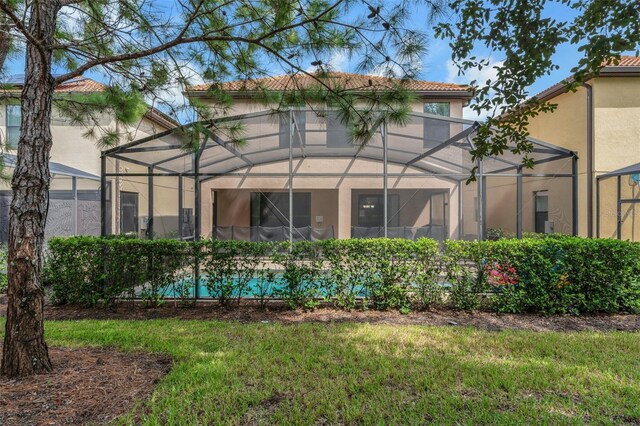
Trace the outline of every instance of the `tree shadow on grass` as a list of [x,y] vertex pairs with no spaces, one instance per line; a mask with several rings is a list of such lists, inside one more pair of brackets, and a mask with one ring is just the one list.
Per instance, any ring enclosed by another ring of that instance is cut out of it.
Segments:
[[512,331],[496,333],[457,327],[394,326],[359,324],[244,324],[197,321],[163,320],[139,322],[103,321],[50,324],[52,338],[66,343],[110,345],[129,350],[141,349],[169,353],[177,360],[174,369],[162,382],[148,405],[146,420],[151,422],[258,424],[365,423],[407,424],[435,423],[504,424],[540,422],[565,424],[630,422],[640,419],[640,409],[636,403],[640,398],[640,340],[635,333],[539,333]]

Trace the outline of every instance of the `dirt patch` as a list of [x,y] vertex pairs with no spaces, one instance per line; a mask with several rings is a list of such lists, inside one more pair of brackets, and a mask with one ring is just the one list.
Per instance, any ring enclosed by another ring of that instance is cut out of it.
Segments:
[[153,391],[157,382],[171,369],[171,359],[165,356],[140,353],[123,353],[107,349],[85,348],[50,348],[50,354],[55,370],[51,373],[20,379],[10,380],[6,378],[0,378],[0,425],[48,425],[105,424],[126,413],[148,398]]
[[640,315],[543,316],[537,315],[500,315],[488,312],[479,312],[469,313],[446,310],[415,312],[405,315],[395,311],[384,312],[355,310],[347,311],[324,307],[313,311],[291,310],[281,303],[272,303],[265,309],[250,303],[245,303],[233,309],[225,309],[214,303],[204,302],[196,305],[183,307],[170,305],[157,308],[146,308],[139,305],[122,305],[112,309],[102,308],[54,307],[48,306],[45,311],[45,318],[53,320],[102,319],[150,319],[171,318],[216,320],[245,322],[259,322],[264,321],[286,323],[315,322],[325,323],[332,322],[359,322],[363,323],[452,326],[473,326],[484,330],[497,331],[505,329],[516,329],[540,331],[569,331],[592,330],[611,331],[615,330],[628,331],[640,331]]

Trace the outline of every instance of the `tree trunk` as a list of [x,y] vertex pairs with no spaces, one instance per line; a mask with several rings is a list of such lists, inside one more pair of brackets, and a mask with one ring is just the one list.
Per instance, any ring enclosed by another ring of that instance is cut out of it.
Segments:
[[25,79],[21,99],[22,118],[16,165],[12,181],[13,196],[10,211],[9,247],[7,271],[8,275],[8,303],[1,373],[11,377],[24,376],[50,371],[52,367],[44,337],[43,316],[44,294],[41,278],[44,232],[48,209],[50,172],[48,163],[52,142],[50,123],[54,86],[54,80],[51,74],[51,46],[60,5],[58,0],[32,2],[29,30],[38,43],[27,42]]

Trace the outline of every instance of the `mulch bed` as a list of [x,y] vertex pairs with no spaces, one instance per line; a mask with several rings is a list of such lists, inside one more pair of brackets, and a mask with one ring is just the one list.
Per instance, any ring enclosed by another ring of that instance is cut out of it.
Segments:
[[21,379],[0,378],[0,425],[52,425],[105,424],[137,407],[147,399],[153,391],[157,382],[170,370],[172,362],[169,357],[142,353],[123,353],[107,349],[85,348],[50,348],[50,354],[54,367],[54,372]]
[[[497,314],[490,312],[460,312],[452,310],[436,310],[403,314],[396,311],[383,312],[368,310],[345,311],[327,306],[311,311],[299,310],[291,310],[281,301],[271,301],[266,308],[261,307],[254,301],[248,300],[230,309],[225,309],[215,302],[205,301],[187,305],[175,305],[172,301],[161,307],[153,308],[145,307],[141,304],[126,302],[112,308],[87,308],[71,306],[45,306],[45,317],[48,320],[115,319],[132,320],[142,320],[172,318],[191,320],[210,320],[233,321],[244,323],[259,322],[276,322],[287,324],[306,322],[328,323],[333,322],[353,322],[379,324],[449,326],[470,326],[489,331],[497,331],[509,329],[540,331],[640,331],[640,315],[620,314],[610,314],[574,316],[565,315],[547,316],[527,314]],[[6,306],[0,299],[0,317],[5,315]]]
[[232,309],[225,309],[213,302],[201,302],[194,306],[176,306],[170,304],[157,308],[147,308],[140,305],[124,304],[114,308],[82,308],[66,306],[57,307],[49,306],[45,308],[45,318],[53,320],[104,319],[153,319],[172,318],[202,320],[238,321],[243,323],[267,321],[287,324],[305,322],[359,322],[363,323],[450,326],[473,326],[484,330],[497,331],[505,329],[517,329],[539,331],[574,331],[589,330],[612,331],[640,331],[640,315],[545,316],[535,315],[500,315],[488,312],[476,312],[470,313],[447,310],[416,312],[404,315],[396,311],[387,312],[354,310],[347,311],[324,307],[313,311],[291,310],[281,303],[272,303],[265,309],[248,301]]

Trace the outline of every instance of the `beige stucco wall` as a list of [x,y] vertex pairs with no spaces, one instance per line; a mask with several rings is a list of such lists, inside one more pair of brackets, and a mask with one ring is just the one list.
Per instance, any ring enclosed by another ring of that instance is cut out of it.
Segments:
[[[353,219],[353,203],[359,191],[375,192],[383,190],[382,161],[353,160],[343,158],[309,158],[305,160],[295,159],[293,169],[299,173],[374,173],[381,176],[344,176],[306,177],[298,176],[294,178],[294,190],[311,192],[311,205],[312,226],[333,226],[339,238],[350,238]],[[431,220],[435,223],[447,221],[450,237],[458,238],[458,186],[449,180],[437,178],[399,178],[389,177],[390,194],[395,190],[403,195],[401,204],[408,201],[402,212],[401,226],[422,226]],[[218,226],[248,226],[250,221],[250,192],[288,191],[288,177],[247,177],[228,176],[207,180],[202,187],[203,200],[202,207],[202,232],[205,236],[211,234],[213,197],[211,191],[218,191]],[[449,193],[448,218],[437,217],[430,219],[424,193],[428,190],[443,190]],[[451,116],[461,118],[465,101],[461,99],[430,98],[412,103],[412,111],[423,112],[423,102],[449,102]],[[248,99],[237,99],[228,115],[258,112],[268,109],[263,103]],[[263,173],[288,173],[288,161],[255,166],[250,172]],[[406,131],[422,138],[423,128],[421,123]],[[401,173],[406,169],[395,165],[389,165],[389,173]],[[323,125],[307,121],[307,130]],[[460,125],[452,124],[452,134],[460,131]],[[308,132],[307,142],[314,139],[320,137]],[[316,216],[323,216],[323,224],[315,223]],[[272,133],[265,126],[259,132]],[[402,143],[415,144],[419,142],[407,140]],[[419,152],[423,150],[420,140]],[[207,99],[199,99],[206,104]],[[241,173],[246,170],[237,170]]]
[[[103,148],[99,147],[95,141],[88,138],[84,135],[88,128],[78,125],[73,125],[59,114],[54,107],[52,114],[51,128],[53,139],[50,161],[58,163],[92,174],[99,177],[101,173],[100,155]],[[147,186],[145,178],[126,178],[116,182],[116,178],[108,178],[112,185],[111,217],[113,226],[111,232],[118,232],[119,220],[119,202],[117,194],[119,190],[139,193],[139,216],[147,216]],[[128,135],[121,143],[143,138],[168,129],[144,117],[140,122],[127,128]],[[163,186],[159,186],[155,193],[157,200],[158,213],[167,215],[170,209],[174,208],[173,215],[177,214],[177,187],[174,190],[162,191]],[[54,176],[50,189],[71,190],[71,179]],[[87,189],[98,190],[100,185],[100,181],[78,179],[78,190]],[[6,134],[6,110],[5,105],[0,105],[0,134],[4,142]],[[116,129],[114,120],[109,116],[102,116],[100,125],[110,129]],[[118,167],[123,171],[124,167],[128,168],[130,172],[146,172],[146,168],[127,163],[126,166]],[[109,171],[113,173],[116,169],[116,161],[110,160]],[[1,190],[10,190],[7,183],[2,183]],[[15,154],[15,150],[8,153]]]
[[[55,106],[52,115],[51,129],[53,138],[50,161],[59,163],[99,176],[100,172],[100,153],[103,148],[97,146],[96,142],[84,136],[88,128],[78,125],[72,125],[57,112]],[[128,137],[120,143],[123,143],[138,139],[166,130],[167,129],[146,118],[142,118],[140,122],[127,128]],[[0,105],[0,133],[4,142],[6,133],[6,105]],[[106,116],[99,122],[104,128],[115,129],[115,123],[110,117]]]
[[[433,97],[435,98],[427,98],[416,101],[411,104],[412,111],[419,112],[423,112],[423,106],[425,102],[446,102],[450,103],[450,117],[462,118],[463,108],[467,101],[462,99],[440,98]],[[250,99],[241,98],[235,100],[232,106],[226,114],[229,115],[243,114],[268,110],[270,108],[262,102]],[[199,98],[198,101],[204,105],[213,105],[213,103],[205,98]]]
[[[586,156],[587,124],[587,90],[581,87],[574,93],[567,93],[559,95],[551,101],[559,106],[553,113],[542,114],[531,119],[529,130],[532,137],[578,153],[578,229],[579,235],[587,235],[587,203],[586,180],[587,167]],[[556,203],[552,198],[555,187],[553,183],[545,184],[540,183],[529,189],[523,187],[523,229],[527,231],[533,229],[533,213],[529,214],[526,210],[525,201],[533,198],[533,191],[547,189],[551,191],[549,200],[554,206],[549,208],[551,217],[551,209],[564,217],[571,217],[571,184],[561,184],[565,193],[565,186],[570,188],[566,198],[559,198]],[[571,172],[570,166],[566,170],[567,174]]]
[[[640,77],[595,78],[594,85],[594,171],[598,175],[634,164],[640,163]],[[601,237],[615,237],[617,217],[615,198],[617,183],[615,178],[602,186],[601,211],[600,219]],[[622,238],[640,241],[640,204],[622,204]],[[630,187],[628,177],[621,179],[621,198],[640,198],[638,186]]]
[[[154,176],[153,181],[153,197],[154,235],[164,237],[173,237],[177,235],[178,229],[178,208],[179,204],[178,195],[179,180],[177,176],[168,177]],[[143,235],[145,230],[141,228],[142,218],[149,216],[149,189],[147,177],[131,176],[111,177],[112,193],[116,198],[111,202],[112,212],[112,226],[111,233],[119,233],[119,204],[116,197],[119,192],[132,192],[138,194],[139,235]],[[148,171],[146,167],[124,162],[118,162],[112,159],[108,159],[107,168],[110,173],[118,169],[120,173],[144,173]],[[183,178],[183,208],[194,208],[195,202],[194,180],[189,178]]]
[[[383,187],[383,178],[374,176],[329,176],[322,177],[296,176],[293,181],[294,190],[311,192],[312,225],[317,226],[314,222],[316,216],[323,216],[323,226],[334,226],[339,238],[349,238],[351,234],[352,218],[352,197],[360,190],[368,190],[374,193],[381,191]],[[249,202],[250,192],[288,191],[288,180],[287,176],[265,177],[242,175],[246,170],[238,170],[238,176],[225,176],[208,180],[202,184],[202,233],[206,236],[211,234],[213,197],[212,191],[218,191],[218,225],[223,226],[249,226]],[[402,226],[423,226],[430,218],[424,214],[425,204],[420,207],[423,190],[437,190],[446,191],[449,195],[449,216],[447,220],[450,238],[458,238],[458,185],[442,178],[419,176],[421,177],[389,177],[389,193],[410,188],[416,195],[411,206],[404,213]],[[306,159],[294,159],[294,169],[302,173],[369,173],[382,174],[382,164],[376,161],[356,160],[341,158],[330,159],[308,158]],[[288,169],[288,161],[255,166],[250,171],[257,173],[286,173]],[[389,174],[401,173],[405,168],[395,165],[389,165]],[[406,173],[420,174],[419,171],[405,169]],[[404,201],[411,197],[403,190]]]
[[[640,162],[640,77],[598,77],[589,82],[593,87],[594,182],[594,198],[593,202],[594,236],[596,225],[595,176],[622,168]],[[587,142],[587,92],[585,88],[579,88],[577,92],[562,94],[552,99],[559,106],[555,112],[541,115],[532,119],[529,132],[534,137],[577,152],[579,157],[578,169],[579,173],[578,193],[579,235],[587,236],[587,196],[586,192],[587,180],[586,174],[587,168],[586,158]],[[600,225],[602,237],[614,237],[617,219],[616,200],[617,187],[614,180],[602,185]],[[623,206],[623,239],[633,239],[640,242],[640,230],[637,225],[640,221],[640,205],[627,204]],[[624,181],[622,191],[628,191],[630,196],[631,187]]]

